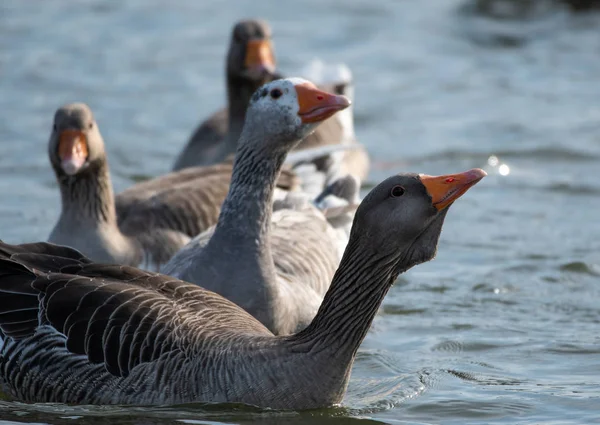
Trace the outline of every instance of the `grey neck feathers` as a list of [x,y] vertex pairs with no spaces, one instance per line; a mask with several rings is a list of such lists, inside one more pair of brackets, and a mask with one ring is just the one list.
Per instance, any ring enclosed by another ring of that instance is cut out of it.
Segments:
[[[252,306],[263,307],[276,301],[277,295],[276,278],[273,259],[270,248],[270,227],[274,186],[286,154],[284,149],[273,152],[258,148],[259,142],[249,142],[247,133],[243,132],[235,159],[230,188],[222,207],[217,226],[208,244],[200,254],[200,258],[196,262],[195,275],[212,281],[215,287],[221,287],[224,296],[239,304],[245,305],[251,314],[257,315]],[[268,326],[275,319],[270,316],[264,317],[256,317]],[[263,314],[269,314],[270,308],[261,308]],[[202,280],[196,280],[198,284],[202,286]]]
[[386,255],[369,250],[355,238],[351,238],[337,272],[316,316],[308,327],[291,338],[292,344],[299,348],[303,346],[315,352],[336,353],[341,363],[348,362],[348,370],[359,347],[367,333],[383,299],[401,271],[406,270],[402,265],[404,260],[398,257],[398,252]]
[[[285,159],[286,152],[279,152],[273,155],[265,151],[246,146],[241,146],[236,155],[229,192],[222,206],[220,216],[211,243],[223,237],[228,240],[252,244],[255,248],[268,249],[270,236],[270,225],[272,210],[272,201],[275,183],[282,165]],[[249,250],[244,248],[245,253]]]
[[79,223],[95,226],[106,224],[117,226],[114,196],[107,162],[105,158],[88,165],[96,169],[89,169],[71,177],[60,172],[57,176],[61,193],[62,205],[61,219],[69,220],[72,224]]

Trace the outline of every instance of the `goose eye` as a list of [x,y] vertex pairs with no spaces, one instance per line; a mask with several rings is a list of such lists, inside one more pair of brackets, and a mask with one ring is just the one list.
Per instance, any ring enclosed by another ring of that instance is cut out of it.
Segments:
[[392,197],[398,197],[402,196],[405,192],[405,190],[402,186],[398,185],[396,185],[391,189],[390,193]]
[[53,131],[57,131],[57,125],[55,124],[53,124]]
[[88,128],[91,129],[93,128],[93,122],[91,122],[88,124]]
[[282,92],[281,90],[276,88],[276,89],[271,90],[270,95],[273,99],[277,99],[282,96]]
[[343,84],[338,84],[334,86],[334,93],[340,95],[344,94],[345,85]]

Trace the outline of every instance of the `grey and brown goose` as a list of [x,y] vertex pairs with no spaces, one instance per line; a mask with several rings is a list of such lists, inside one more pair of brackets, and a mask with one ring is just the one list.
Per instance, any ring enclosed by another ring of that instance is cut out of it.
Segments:
[[[49,157],[61,191],[62,207],[61,214],[49,238],[50,242],[74,247],[96,261],[124,264],[156,269],[163,264],[193,237],[216,223],[221,205],[227,193],[233,164],[229,162],[208,167],[198,167],[167,175],[138,184],[115,196],[113,192],[105,146],[100,131],[90,108],[84,104],[69,104],[57,110],[49,143]],[[278,184],[282,189],[291,189],[299,183],[292,173],[286,171],[279,177]]]
[[161,271],[166,274],[194,283],[218,293],[245,309],[276,334],[289,334],[305,327],[315,315],[343,253],[347,236],[336,231],[319,209],[309,206],[297,209],[283,208],[273,214],[274,181],[287,155],[316,125],[351,104],[345,97],[329,94],[318,89],[304,79],[282,79],[266,84],[257,91],[251,100],[236,154],[229,193],[224,201],[217,225],[201,234],[175,255]]
[[[227,107],[213,114],[198,127],[178,157],[173,168],[175,170],[198,165],[211,165],[222,161],[235,152],[237,143],[243,127],[246,111],[251,96],[262,84],[282,77],[276,70],[275,54],[271,40],[272,32],[268,22],[260,20],[244,20],[237,23],[233,29],[226,61]],[[333,117],[325,122],[314,132],[309,135],[298,145],[296,149],[308,149],[325,145],[345,143],[347,126],[345,122]],[[353,174],[362,181],[368,173],[369,159],[366,150],[357,144],[356,148],[340,155],[343,159],[343,174]],[[314,162],[321,172],[329,173],[330,160],[328,155]],[[336,94],[342,94],[348,82],[344,79],[336,85],[339,90]],[[325,80],[325,91],[336,87]],[[341,175],[328,177],[328,183]]]
[[173,169],[178,170],[188,167],[200,165],[210,165],[220,162],[235,151],[238,138],[241,133],[249,100],[253,93],[265,83],[279,78],[275,72],[275,61],[274,52],[271,42],[271,29],[267,22],[260,20],[242,20],[235,25],[232,31],[231,38],[226,60],[227,107],[216,112],[200,124],[177,159]]
[[438,177],[410,174],[392,176],[377,186],[367,195],[357,211],[347,249],[316,317],[305,330],[291,336],[275,336],[244,310],[215,293],[161,274],[154,274],[130,267],[96,264],[69,248],[43,243],[24,245],[0,244],[0,328],[4,341],[0,353],[0,376],[17,399],[29,402],[156,405],[195,402],[234,402],[279,409],[307,409],[327,407],[340,403],[346,390],[355,356],[387,292],[401,273],[434,257],[443,223],[449,206],[486,174],[481,170],[475,169],[460,174]]

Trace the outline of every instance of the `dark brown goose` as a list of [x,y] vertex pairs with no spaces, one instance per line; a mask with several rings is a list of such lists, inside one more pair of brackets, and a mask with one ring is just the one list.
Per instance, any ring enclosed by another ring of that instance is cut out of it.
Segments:
[[[267,22],[259,20],[245,20],[237,23],[233,29],[226,61],[227,108],[217,112],[200,124],[177,159],[173,169],[178,170],[188,167],[200,165],[211,165],[222,161],[236,150],[236,145],[243,127],[246,111],[251,96],[262,84],[282,77],[275,70],[275,55],[271,39],[271,29]],[[329,173],[328,182],[346,174],[352,174],[361,180],[365,180],[369,167],[369,159],[365,148],[340,153],[333,163],[328,156],[316,162],[319,170]],[[296,149],[304,149],[333,144],[343,143],[347,140],[345,123],[335,117],[323,123],[316,131],[309,135],[298,145]],[[343,87],[349,83],[344,79],[338,83],[340,91],[331,91],[331,81],[326,81],[323,90],[343,94]],[[330,172],[330,167],[335,167],[336,173]]]
[[[137,184],[117,196],[113,192],[108,163],[103,140],[97,124],[89,107],[84,104],[70,104],[59,109],[55,114],[54,125],[49,143],[49,156],[61,191],[62,207],[61,214],[49,238],[50,242],[74,247],[96,261],[133,265],[156,270],[193,237],[216,223],[222,203],[228,191],[233,165],[231,161],[208,167],[195,167]],[[279,187],[288,190],[296,186],[297,181],[292,173],[284,170],[278,181]]]
[[369,328],[382,301],[399,274],[434,257],[448,207],[486,174],[481,170],[475,169],[460,174],[438,177],[410,174],[392,176],[373,189],[364,200],[357,211],[347,249],[319,311],[308,328],[291,336],[277,337],[241,308],[214,293],[165,275],[149,273],[132,267],[95,264],[72,249],[45,243],[26,245],[0,244],[0,328],[4,339],[0,353],[0,374],[13,396],[23,401],[95,404],[176,404],[188,402],[237,402],[279,409],[310,409],[330,406],[342,402],[356,353]]

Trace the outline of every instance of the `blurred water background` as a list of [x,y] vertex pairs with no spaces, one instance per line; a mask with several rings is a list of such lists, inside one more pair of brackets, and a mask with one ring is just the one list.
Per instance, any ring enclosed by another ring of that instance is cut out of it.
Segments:
[[356,86],[356,128],[359,140],[368,146],[374,162],[367,186],[401,170],[438,174],[482,166],[490,175],[455,205],[446,222],[437,259],[406,274],[391,291],[359,352],[343,407],[312,412],[271,412],[240,406],[176,406],[157,408],[84,407],[0,402],[0,419],[22,423],[91,424],[337,423],[378,421],[394,424],[585,424],[600,422],[600,13],[574,13],[552,1],[492,1],[308,0],[300,2],[262,1],[118,0],[1,0],[0,13],[0,238],[13,243],[46,239],[59,213],[60,197],[46,154],[53,111],[65,102],[82,101],[92,106],[106,142],[115,189],[167,171],[199,120],[225,104],[224,57],[232,24],[243,17],[263,17],[272,24],[279,68],[289,76],[316,56],[327,62],[346,62],[353,72]]

